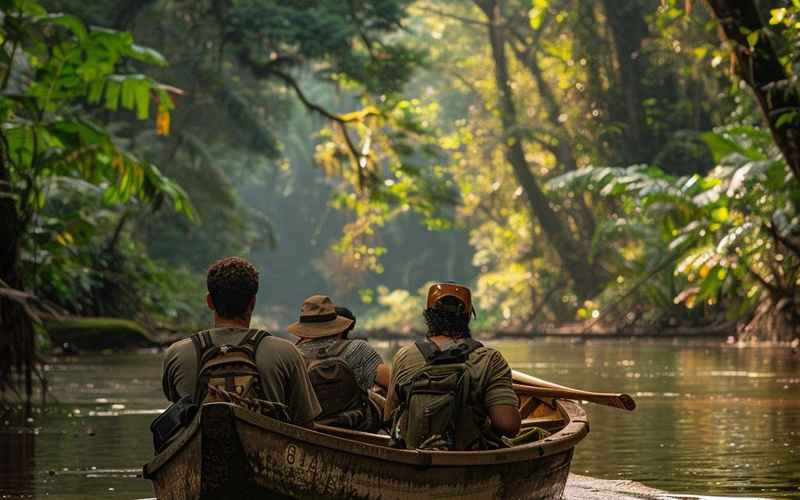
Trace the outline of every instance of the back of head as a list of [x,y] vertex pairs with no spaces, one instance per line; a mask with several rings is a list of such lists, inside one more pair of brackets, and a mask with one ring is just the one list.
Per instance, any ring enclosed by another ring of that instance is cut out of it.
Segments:
[[240,257],[227,257],[216,262],[209,268],[207,276],[207,288],[213,302],[216,313],[222,318],[239,318],[245,316],[252,301],[259,289],[259,274],[253,265]]
[[356,318],[353,312],[349,308],[341,306],[336,306],[335,309],[337,315],[348,319],[352,320],[352,324],[345,329],[341,334],[342,338],[347,338],[349,333],[355,328],[356,322]]
[[471,299],[471,293],[468,287],[450,282],[432,284],[429,290],[427,300],[427,307],[423,313],[428,329],[428,336],[470,337],[469,323],[474,312]]

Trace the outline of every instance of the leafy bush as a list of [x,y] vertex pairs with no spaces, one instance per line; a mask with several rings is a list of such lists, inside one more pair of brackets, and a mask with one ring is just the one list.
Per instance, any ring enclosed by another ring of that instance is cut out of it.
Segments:
[[[654,166],[636,166],[625,168],[596,167],[583,169],[554,179],[550,188],[576,191],[587,190],[605,198],[612,208],[609,220],[600,227],[594,243],[633,249],[626,261],[617,263],[616,272],[622,277],[638,281],[653,308],[663,310],[672,309],[663,293],[655,295],[649,292],[657,288],[671,291],[671,303],[683,305],[690,310],[704,306],[713,314],[722,303],[728,319],[738,319],[754,312],[761,301],[768,301],[774,306],[796,311],[798,300],[796,291],[800,278],[800,187],[767,132],[753,127],[735,126],[704,134],[718,164],[706,175],[674,177]],[[667,275],[659,273],[665,269],[672,271]]]

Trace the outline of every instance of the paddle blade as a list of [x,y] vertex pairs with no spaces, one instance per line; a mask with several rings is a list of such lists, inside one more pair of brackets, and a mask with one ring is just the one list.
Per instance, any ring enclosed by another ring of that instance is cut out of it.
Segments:
[[629,411],[635,410],[636,406],[635,400],[629,395],[624,393],[619,395],[619,399],[623,404],[625,409]]

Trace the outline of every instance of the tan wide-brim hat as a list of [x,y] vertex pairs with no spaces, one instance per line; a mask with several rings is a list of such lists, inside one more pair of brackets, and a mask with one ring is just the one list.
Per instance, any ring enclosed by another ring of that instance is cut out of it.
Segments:
[[316,338],[336,335],[341,333],[353,324],[353,320],[340,316],[336,312],[334,302],[328,296],[320,295],[313,295],[305,300],[301,308],[299,320],[293,323],[288,326],[288,331],[293,334],[305,338]]

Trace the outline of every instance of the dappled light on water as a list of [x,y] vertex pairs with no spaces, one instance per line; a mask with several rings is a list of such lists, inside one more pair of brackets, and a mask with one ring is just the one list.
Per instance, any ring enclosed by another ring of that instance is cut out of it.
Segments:
[[[637,399],[638,406],[633,414],[586,403],[591,421],[591,433],[577,448],[572,470],[576,474],[616,480],[632,480],[676,495],[652,498],[700,498],[693,495],[797,496],[800,482],[800,386],[800,358],[787,349],[741,349],[718,345],[684,345],[667,342],[592,341],[579,343],[540,341],[508,341],[492,343],[508,358],[513,368],[566,385],[601,391],[627,392]],[[0,495],[54,496],[64,499],[101,499],[114,494],[124,498],[147,498],[153,495],[148,481],[142,479],[140,466],[153,456],[148,426],[155,415],[165,406],[160,387],[160,355],[150,352],[125,355],[98,355],[64,359],[49,368],[52,392],[59,398],[47,411],[36,411],[29,421],[8,418],[0,428]],[[390,358],[398,343],[376,343],[384,356]],[[588,483],[585,487],[593,491],[610,483]],[[606,492],[605,498],[614,498],[619,492]]]

